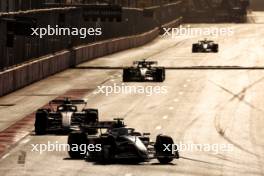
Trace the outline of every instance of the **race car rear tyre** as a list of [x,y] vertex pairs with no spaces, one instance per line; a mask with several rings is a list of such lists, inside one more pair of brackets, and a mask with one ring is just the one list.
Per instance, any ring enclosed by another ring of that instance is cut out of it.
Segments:
[[[68,136],[68,143],[70,147],[69,151],[68,152],[69,156],[74,159],[83,159],[86,155],[87,151],[81,151],[81,145],[87,145],[87,141],[86,134],[79,131],[73,131],[75,132],[71,132]],[[82,148],[83,150],[83,147]]]
[[35,120],[35,134],[38,135],[45,135],[47,133],[48,123],[48,110],[43,109],[39,109],[36,113]]
[[157,68],[156,73],[156,81],[159,82],[163,82],[165,79],[165,69],[163,68]]
[[98,110],[96,109],[85,109],[82,111],[86,112],[86,117],[85,115],[84,123],[90,124],[88,123],[94,123],[98,121]]
[[[84,124],[89,124],[98,122],[98,110],[96,109],[84,109],[85,113],[86,111],[86,116],[83,118],[85,118],[84,120]],[[88,129],[87,132],[90,136],[91,135],[97,134],[98,130],[96,129]]]
[[218,44],[214,44],[212,48],[212,51],[216,53],[218,52]]
[[[171,162],[175,157],[176,156],[173,150],[174,143],[172,138],[168,136],[162,135],[158,135],[156,138],[156,142],[154,146],[156,152],[157,160],[162,164],[167,164]],[[165,147],[163,146],[170,146],[170,150],[165,150]]]
[[130,80],[130,75],[131,77],[130,73],[130,69],[129,68],[125,68],[124,70],[123,68],[123,82],[129,82]]

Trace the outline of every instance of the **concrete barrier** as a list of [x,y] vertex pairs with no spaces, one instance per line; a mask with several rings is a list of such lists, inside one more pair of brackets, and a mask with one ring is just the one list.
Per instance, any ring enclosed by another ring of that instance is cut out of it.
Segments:
[[91,44],[77,47],[73,48],[73,50],[65,51],[60,52],[37,59],[32,61],[2,72],[0,74],[0,96],[2,96],[16,90],[42,79],[80,63],[86,61],[102,56],[126,49],[131,48],[142,45],[152,40],[158,36],[158,30],[157,28],[152,31],[137,35],[127,37],[123,37],[115,39],[112,39]]
[[[135,47],[141,46],[151,41],[157,37],[160,32],[159,28],[155,28],[152,30],[141,34],[111,39],[86,45],[75,47],[69,50],[65,50],[57,53],[40,58],[5,71],[0,72],[0,96],[2,96],[16,90],[42,79],[73,66],[86,61],[99,57],[110,54],[127,49]],[[174,26],[180,24],[180,19],[175,20],[163,26]]]
[[69,51],[63,51],[61,52],[53,54],[55,55],[50,55],[31,62],[26,63],[17,67],[10,69],[0,73],[0,96],[2,96],[6,94],[21,88],[32,83],[54,74],[58,72],[66,69],[69,68],[70,59],[70,55],[71,56]]
[[158,28],[156,28],[148,32],[142,34],[130,36],[128,37],[122,37],[114,39],[107,40],[92,44],[84,45],[76,47],[74,47],[75,58],[70,58],[73,59],[75,64],[73,65],[76,65],[85,61],[91,60],[91,59],[95,58],[114,53],[118,51],[119,51],[143,45],[157,37],[159,35],[159,31]]

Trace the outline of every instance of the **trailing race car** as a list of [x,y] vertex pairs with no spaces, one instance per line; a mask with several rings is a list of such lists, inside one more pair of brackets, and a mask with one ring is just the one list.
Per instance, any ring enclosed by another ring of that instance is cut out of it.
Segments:
[[[99,162],[104,163],[121,162],[126,161],[138,163],[143,162],[147,162],[151,160],[156,158],[160,163],[165,164],[169,163],[175,159],[179,159],[179,154],[177,150],[166,150],[166,146],[175,146],[172,138],[168,136],[162,135],[158,135],[156,138],[156,142],[150,142],[149,133],[142,133],[137,132],[132,128],[127,128],[124,124],[123,119],[114,119],[114,121],[101,121],[91,125],[85,125],[81,127],[81,130],[71,132],[68,137],[68,145],[70,146],[69,155],[72,158],[78,159],[85,158],[89,161]],[[87,151],[85,152],[75,149],[80,148],[81,145],[85,145],[90,146],[92,143],[94,147],[100,145],[100,150]],[[90,128],[100,129],[101,133],[96,135],[89,135],[88,131],[92,129]],[[106,132],[102,132],[103,129]]]
[[[98,121],[98,110],[96,109],[85,109],[87,102],[83,100],[72,100],[68,98],[64,98],[66,99],[58,99],[50,101],[49,104],[50,107],[45,109],[38,109],[35,116],[35,131],[36,135],[42,135],[46,134],[50,132],[68,132],[74,129],[79,127],[80,124],[85,124],[94,123]],[[84,105],[84,108],[80,111],[78,111],[77,105]],[[94,129],[92,133],[96,133],[98,132]],[[56,109],[54,111],[54,107],[55,105]]]
[[141,61],[136,61],[132,63],[135,64],[131,67],[128,67],[123,69],[123,82],[149,82],[147,81],[154,82],[163,82],[165,79],[165,68],[163,67],[155,67],[151,66],[158,63],[154,61],[149,61],[143,60]]
[[192,52],[195,53],[202,52],[200,53],[212,52],[217,53],[218,51],[218,46],[219,48],[218,44],[217,44],[210,40],[204,39],[206,40],[198,41],[198,43],[193,44],[192,47]]

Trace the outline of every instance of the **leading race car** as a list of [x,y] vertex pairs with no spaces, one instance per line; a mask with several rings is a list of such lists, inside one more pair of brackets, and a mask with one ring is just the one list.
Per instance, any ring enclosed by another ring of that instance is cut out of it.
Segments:
[[[165,164],[169,163],[175,159],[179,159],[179,154],[177,150],[166,150],[165,146],[175,146],[172,138],[168,136],[162,135],[158,135],[156,138],[156,142],[150,142],[149,133],[142,133],[137,132],[132,128],[127,128],[124,124],[123,119],[118,118],[113,121],[103,121],[88,125],[82,126],[81,130],[70,133],[68,137],[68,145],[70,145],[69,156],[76,159],[85,158],[90,161],[105,163],[121,162],[126,161],[138,163],[143,162],[147,162],[151,160],[156,158],[160,163]],[[90,146],[90,148],[96,146],[100,145],[100,150],[96,150],[88,151],[84,152],[77,149],[80,149],[82,145]],[[92,128],[101,130],[105,129],[105,132],[95,135],[90,135],[88,131]],[[89,145],[93,144],[93,146]]]
[[158,63],[154,61],[149,61],[143,60],[141,61],[137,61],[133,62],[133,66],[132,67],[128,67],[123,69],[123,82],[149,82],[147,81],[154,82],[163,82],[165,79],[165,68],[163,67],[155,67],[151,66]]
[[198,41],[198,43],[194,43],[192,46],[192,52],[195,53],[201,52],[202,53],[206,53],[210,52],[217,53],[218,51],[219,45],[215,43],[211,40],[209,40],[205,39],[205,40]]
[[[38,109],[35,115],[35,131],[36,135],[42,135],[53,132],[69,132],[74,129],[77,128],[81,124],[86,124],[93,123],[98,121],[98,110],[96,109],[85,109],[85,107],[87,103],[85,100],[73,100],[67,97],[68,98],[62,99],[56,99],[49,102],[49,108],[43,109]],[[78,111],[77,105],[84,105],[84,109],[83,107],[81,111]],[[96,133],[95,129],[92,133]],[[56,109],[53,109],[55,105]]]

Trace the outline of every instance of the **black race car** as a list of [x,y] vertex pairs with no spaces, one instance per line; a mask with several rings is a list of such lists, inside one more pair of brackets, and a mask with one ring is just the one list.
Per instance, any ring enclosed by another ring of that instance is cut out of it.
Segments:
[[[175,146],[172,138],[168,136],[162,135],[158,135],[156,138],[156,142],[150,142],[149,133],[142,133],[137,132],[132,128],[127,128],[124,124],[123,119],[114,119],[114,121],[103,121],[88,125],[82,126],[80,130],[71,132],[68,137],[69,153],[69,157],[77,159],[85,158],[90,161],[105,163],[121,162],[126,161],[138,163],[143,162],[147,162],[151,160],[156,158],[160,163],[165,164],[169,163],[175,159],[179,159],[179,154],[177,150],[169,150],[164,146]],[[75,149],[81,147],[75,147],[78,146],[87,145],[88,146],[92,144],[96,146],[100,145],[100,150],[87,151],[85,152]],[[100,129],[101,133],[94,135],[90,135],[88,131],[92,129],[90,128]],[[102,132],[103,129],[106,132]]]
[[[56,99],[49,102],[49,108],[43,109],[39,109],[36,111],[35,118],[35,131],[36,135],[43,135],[48,133],[59,132],[69,132],[76,128],[81,124],[86,124],[93,123],[98,121],[98,110],[96,109],[85,109],[87,102],[83,100],[74,100],[67,98],[63,99]],[[84,108],[80,111],[78,111],[77,105],[84,105]],[[96,133],[96,131],[93,132]],[[54,108],[55,105],[55,110]]]
[[218,44],[217,44],[210,40],[205,39],[205,40],[198,41],[198,43],[193,44],[192,47],[192,52],[195,53],[201,52],[202,53],[206,53],[211,52],[216,53],[218,52],[218,48],[219,48]]
[[154,61],[149,61],[144,60],[140,61],[136,61],[132,64],[135,64],[131,67],[128,67],[123,69],[123,82],[163,82],[165,79],[165,68],[163,67],[155,67],[151,66],[158,63]]

